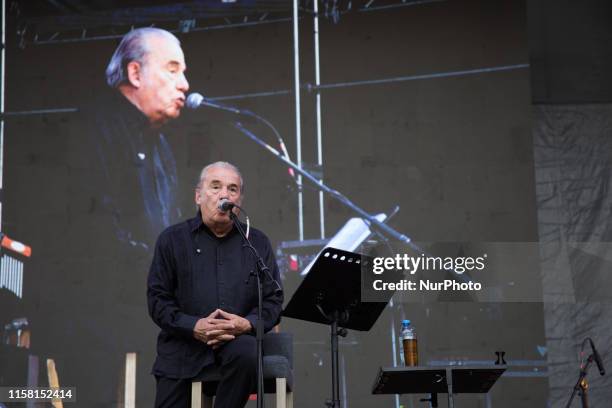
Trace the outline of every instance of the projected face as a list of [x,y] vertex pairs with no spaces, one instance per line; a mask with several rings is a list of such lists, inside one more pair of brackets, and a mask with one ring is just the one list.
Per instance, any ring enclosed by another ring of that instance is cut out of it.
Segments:
[[214,166],[209,168],[195,193],[195,200],[200,209],[202,214],[203,222],[214,231],[218,230],[231,229],[231,220],[229,216],[229,211],[225,212],[221,212],[217,207],[222,199],[226,199],[240,205],[242,201],[241,190],[241,180],[239,175],[233,169],[223,166]]
[[160,125],[179,116],[185,101],[185,94],[189,88],[185,75],[186,66],[183,53],[179,45],[171,39],[155,35],[147,38],[147,47],[150,51],[146,54],[144,63],[128,66],[130,81],[136,87],[137,103],[138,107],[149,119],[152,124]]

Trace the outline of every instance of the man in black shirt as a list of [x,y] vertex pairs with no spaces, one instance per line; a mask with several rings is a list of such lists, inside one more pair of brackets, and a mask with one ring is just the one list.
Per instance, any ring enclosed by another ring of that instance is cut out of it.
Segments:
[[[198,213],[196,217],[166,229],[158,239],[149,275],[147,296],[150,316],[161,329],[157,345],[158,354],[153,369],[157,382],[156,407],[189,407],[191,381],[200,377],[214,366],[220,367],[223,379],[219,382],[215,407],[243,407],[256,384],[256,341],[253,335],[257,317],[257,278],[252,275],[256,266],[252,253],[245,247],[227,212],[218,210],[219,201],[226,199],[241,205],[243,185],[242,177],[237,167],[225,162],[217,162],[203,168],[195,194]],[[266,279],[264,286],[263,310],[264,330],[268,331],[279,322],[283,298],[278,291],[279,272],[268,237],[256,229],[251,229],[249,238],[269,268],[276,283]]]
[[95,131],[91,132],[101,166],[99,166],[102,180],[97,186],[101,194],[102,208],[111,214],[116,236],[120,241],[132,246],[148,248],[149,244],[161,230],[178,221],[182,216],[178,202],[178,178],[175,158],[163,126],[180,115],[189,86],[185,76],[186,64],[179,40],[171,33],[161,29],[148,27],[133,30],[124,36],[111,58],[105,74],[107,89],[96,94],[94,106],[90,107],[91,112],[84,117],[95,126]]

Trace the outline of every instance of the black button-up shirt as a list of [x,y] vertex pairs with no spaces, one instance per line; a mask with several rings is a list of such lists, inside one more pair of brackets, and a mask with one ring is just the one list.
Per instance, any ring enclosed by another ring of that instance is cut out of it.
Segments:
[[178,201],[178,181],[176,161],[170,144],[162,130],[152,128],[146,116],[116,90],[108,89],[100,92],[95,99],[96,104],[85,108],[85,119],[89,128],[93,128],[90,133],[97,151],[100,178],[95,185],[96,192],[100,197],[103,208],[112,214],[116,235],[119,240],[133,246],[149,247],[159,232],[183,218]]
[[[246,318],[255,328],[257,317],[257,280],[251,273],[255,271],[256,263],[251,251],[243,245],[242,238],[234,228],[224,237],[216,237],[202,221],[200,211],[196,217],[168,228],[159,236],[149,274],[147,295],[149,312],[153,320],[161,329],[157,344],[158,355],[153,368],[153,374],[173,378],[193,378],[207,365],[215,362],[212,348],[194,338],[193,331],[196,322],[219,308]],[[264,286],[263,311],[264,329],[268,331],[279,322],[283,299],[282,293],[275,293],[276,285],[266,278]],[[251,228],[249,239],[269,268],[275,280],[280,283],[278,267],[269,240],[261,231]]]

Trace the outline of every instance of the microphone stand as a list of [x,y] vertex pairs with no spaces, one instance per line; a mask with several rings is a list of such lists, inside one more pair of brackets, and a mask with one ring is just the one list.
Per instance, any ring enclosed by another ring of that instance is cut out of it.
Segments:
[[[388,225],[380,221],[375,217],[356,205],[348,198],[338,191],[329,187],[311,174],[284,156],[277,150],[257,137],[254,133],[242,126],[241,122],[236,122],[233,126],[256,143],[266,149],[280,160],[289,166],[312,183],[316,188],[327,193],[366,220],[369,226],[373,225],[389,236],[398,240],[407,245],[415,251],[427,254],[427,252],[412,242],[410,237],[397,231]],[[452,269],[445,269],[455,273],[454,277],[459,280],[466,283],[473,282],[471,278]]]
[[336,190],[329,187],[305,170],[282,155],[278,151],[261,140],[249,130],[243,127],[241,123],[237,122],[234,126],[244,134],[261,146],[267,149],[279,159],[288,165],[311,182],[321,190],[327,193],[358,214],[369,222],[388,234],[390,236],[410,246],[418,251],[422,250],[412,242],[411,238],[397,231],[391,227],[375,218],[375,217],[356,205],[348,198]]
[[576,384],[573,389],[571,396],[565,408],[569,408],[570,407],[577,392],[580,391],[581,395],[582,408],[588,408],[588,394],[587,396],[588,384],[586,378],[588,369],[594,359],[593,353],[588,358],[586,364],[581,368],[578,380]]
[[263,304],[263,290],[262,288],[265,275],[267,275],[271,281],[275,282],[267,266],[247,237],[243,228],[234,212],[230,208],[229,215],[234,225],[244,241],[246,247],[250,249],[256,260],[256,269],[254,273],[257,279],[258,297],[258,306],[256,330],[257,352],[257,408],[263,408],[264,404],[263,361],[263,342],[264,330],[262,314]]

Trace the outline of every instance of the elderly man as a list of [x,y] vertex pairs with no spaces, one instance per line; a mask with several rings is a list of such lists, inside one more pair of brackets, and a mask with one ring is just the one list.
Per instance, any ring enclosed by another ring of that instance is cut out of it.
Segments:
[[116,237],[131,246],[147,248],[161,230],[180,219],[182,215],[177,201],[178,179],[175,157],[168,139],[162,126],[180,115],[189,85],[185,76],[186,64],[179,40],[170,32],[156,28],[141,28],[133,30],[124,36],[111,58],[106,70],[107,91],[98,93],[87,117],[88,126],[96,126],[92,134],[100,162],[99,171],[103,179],[97,186],[102,195],[100,208],[112,215]]
[[[196,217],[167,228],[158,238],[148,280],[148,303],[150,316],[161,329],[157,344],[158,355],[153,368],[157,381],[156,407],[189,407],[191,381],[200,377],[213,367],[219,367],[222,377],[217,389],[215,407],[243,407],[256,384],[256,341],[254,335],[257,317],[257,279],[253,274],[256,264],[252,253],[245,247],[229,216],[229,211],[221,211],[218,207],[221,200],[226,199],[240,205],[244,186],[241,174],[235,166],[225,162],[217,162],[203,168],[195,192],[195,202],[198,208]],[[263,311],[264,328],[267,332],[279,321],[283,298],[277,283],[266,280],[264,285]],[[252,228],[249,238],[278,282],[279,272],[269,240],[261,231]]]
[[151,126],[157,127],[165,123],[170,119],[178,118],[185,101],[185,94],[189,86],[184,74],[186,67],[183,53],[178,39],[167,31],[155,28],[140,28],[132,31],[125,36],[115,51],[106,70],[106,79],[108,85],[115,88],[148,119]]

